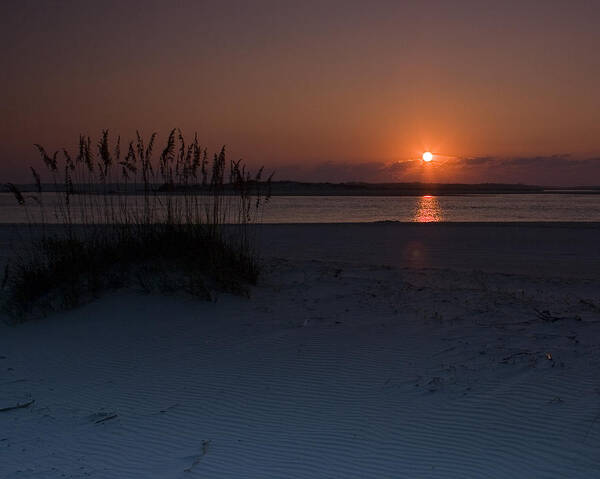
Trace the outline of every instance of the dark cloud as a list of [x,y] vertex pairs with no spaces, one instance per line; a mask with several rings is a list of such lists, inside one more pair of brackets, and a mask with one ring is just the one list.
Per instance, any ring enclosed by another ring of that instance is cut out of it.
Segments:
[[541,156],[506,158],[486,158],[482,161],[476,162],[465,160],[464,164],[476,165],[478,175],[482,181],[498,181],[516,183],[525,183],[545,185],[600,185],[600,158],[573,158],[568,154],[557,154],[548,156]]
[[357,163],[345,162],[325,161],[311,166],[301,165],[290,165],[279,168],[276,174],[277,179],[286,180],[308,181],[319,182],[387,182],[402,181],[402,174],[409,169],[413,161],[391,162],[393,163],[379,162],[361,162]]
[[395,162],[374,161],[357,163],[328,161],[310,165],[289,165],[277,171],[277,178],[304,181],[333,182],[401,182],[424,181],[479,183],[491,182],[520,183],[554,186],[571,186],[600,185],[600,157],[586,158],[574,158],[569,154],[554,154],[556,155],[506,158],[487,156],[463,158],[452,158],[428,165],[429,174],[420,160],[407,160]]
[[554,167],[558,166],[561,167],[567,165],[566,161],[569,161],[570,155],[566,154],[555,154],[557,155],[545,156],[521,157],[505,159],[502,162],[505,166],[516,167],[542,166],[546,168],[551,166]]
[[477,157],[473,158],[466,158],[462,159],[463,163],[467,166],[476,166],[489,163],[495,161],[496,159],[492,157]]

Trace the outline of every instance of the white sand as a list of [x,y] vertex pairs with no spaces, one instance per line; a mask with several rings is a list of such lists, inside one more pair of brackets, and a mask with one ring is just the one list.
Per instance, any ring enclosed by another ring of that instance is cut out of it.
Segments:
[[[451,233],[439,226],[438,237],[393,225],[345,225],[347,230],[331,230],[329,226],[282,226],[263,237],[267,269],[250,299],[221,295],[216,303],[203,303],[183,297],[146,296],[133,292],[115,293],[80,309],[14,327],[0,326],[0,409],[36,400],[30,407],[0,412],[0,478],[120,477],[285,478],[587,478],[600,477],[600,278],[594,265],[598,263],[598,228],[576,230],[536,226],[538,233],[511,232],[537,238],[536,246],[513,247],[515,260],[503,263],[497,257],[510,258],[504,227],[455,227],[452,242],[442,239]],[[406,268],[403,246],[416,240],[428,259],[425,269]],[[476,234],[488,237],[472,255],[467,247]],[[335,234],[350,239],[336,249]],[[579,277],[567,257],[584,269]],[[382,244],[397,245],[396,251],[383,248]]]

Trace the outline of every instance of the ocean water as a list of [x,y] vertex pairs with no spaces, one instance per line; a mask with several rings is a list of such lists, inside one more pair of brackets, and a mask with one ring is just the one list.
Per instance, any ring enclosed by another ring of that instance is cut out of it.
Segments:
[[491,195],[478,195],[390,197],[275,197],[264,215],[264,222],[363,222],[386,221],[417,222],[502,222],[525,221],[581,222],[600,221],[600,195],[562,194],[505,194]]
[[[348,196],[284,196],[272,197],[264,209],[262,216],[262,223],[323,223],[391,221],[414,222],[600,222],[600,194],[486,194],[480,195],[383,197]],[[27,223],[29,218],[33,221],[40,220],[39,208],[31,199],[27,200],[28,207],[18,205],[10,193],[0,193],[0,223]],[[48,194],[44,199],[46,207],[45,221],[51,223],[57,221],[52,212],[58,203],[56,195]],[[79,217],[76,195],[72,200],[72,214],[75,219]],[[130,208],[135,208],[135,202],[133,198],[129,202]]]

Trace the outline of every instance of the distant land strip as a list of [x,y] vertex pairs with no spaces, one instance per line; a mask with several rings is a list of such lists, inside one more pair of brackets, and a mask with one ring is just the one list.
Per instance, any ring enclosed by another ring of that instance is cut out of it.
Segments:
[[[600,186],[582,187],[554,187],[519,184],[485,183],[477,184],[443,183],[365,183],[357,182],[335,183],[322,182],[318,183],[287,181],[273,181],[270,186],[271,196],[405,196],[442,195],[487,194],[600,194]],[[210,190],[209,186],[190,187],[185,185],[156,184],[152,186],[153,192],[160,193],[190,193],[209,194]],[[143,193],[143,184],[130,184],[123,191],[123,185],[109,184],[104,185],[98,184],[90,187],[99,193],[122,193],[136,194]],[[63,191],[59,185],[51,184],[43,184],[43,192],[54,192]],[[36,186],[32,184],[17,185],[22,192],[36,192]],[[74,184],[73,194],[84,189],[89,192],[90,185],[82,185]],[[267,184],[261,182],[259,186],[264,194],[267,190]],[[232,185],[225,185],[225,193],[234,191]]]

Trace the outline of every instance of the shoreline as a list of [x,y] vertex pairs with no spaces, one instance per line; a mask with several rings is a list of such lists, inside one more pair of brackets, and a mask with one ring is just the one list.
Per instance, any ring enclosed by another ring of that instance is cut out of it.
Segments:
[[[270,188],[271,196],[379,196],[383,197],[432,195],[439,196],[474,195],[509,195],[568,194],[577,195],[600,194],[600,185],[582,186],[552,186],[494,183],[370,183],[351,182],[343,183],[319,182],[315,183],[281,180],[269,183],[259,182],[260,188]],[[85,194],[93,194],[144,195],[143,184],[129,184],[127,189],[120,189],[118,183],[104,185],[94,184],[90,193],[89,186],[75,183],[72,195]],[[208,186],[199,186],[188,188],[176,185],[150,184],[152,194],[186,195],[185,194],[205,196],[212,194]],[[54,184],[42,183],[43,191],[49,193],[64,193],[65,189]],[[37,185],[27,183],[15,184],[24,193],[37,192]],[[227,195],[235,194],[230,183],[226,185],[222,194]]]
[[[266,226],[293,226],[346,225],[350,226],[355,225],[384,225],[388,224],[410,226],[424,227],[447,226],[505,226],[525,226],[572,227],[587,226],[600,228],[600,221],[490,221],[431,221],[427,222],[392,220],[374,220],[376,221],[352,222],[263,222],[249,225],[250,228]],[[8,222],[6,223],[0,223],[0,229],[7,227],[41,227],[44,223],[22,223]],[[46,227],[62,227],[62,223],[46,223]],[[86,226],[85,224],[74,223],[73,226],[78,228]],[[94,223],[89,226],[102,226],[104,223]],[[232,223],[225,223],[225,227],[237,226]]]
[[265,257],[279,257],[305,260],[318,259],[413,268],[437,268],[464,271],[480,270],[487,272],[549,277],[600,278],[600,223],[400,223],[384,222],[380,223],[278,224],[262,225],[257,228],[259,251],[263,251]]

